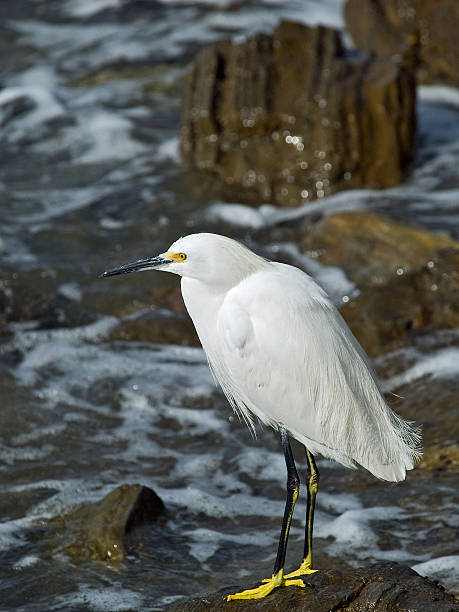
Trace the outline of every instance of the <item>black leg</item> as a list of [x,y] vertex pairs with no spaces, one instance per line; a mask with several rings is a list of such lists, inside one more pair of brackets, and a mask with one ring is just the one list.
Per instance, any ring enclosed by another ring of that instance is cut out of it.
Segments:
[[283,586],[295,586],[304,588],[305,584],[301,578],[284,580],[283,570],[284,566],[289,532],[295,504],[298,497],[299,489],[299,479],[295,465],[293,456],[288,438],[287,431],[282,427],[278,426],[284,452],[287,469],[287,496],[277,555],[275,563],[272,578],[261,581],[264,582],[258,587],[233,594],[227,595],[227,601],[234,600],[258,599],[267,596],[273,589]]
[[275,577],[284,566],[289,532],[295,504],[299,493],[299,483],[300,483],[287,433],[283,427],[279,426],[279,431],[284,452],[287,470],[287,496],[278,549],[277,555],[274,567],[273,574]]

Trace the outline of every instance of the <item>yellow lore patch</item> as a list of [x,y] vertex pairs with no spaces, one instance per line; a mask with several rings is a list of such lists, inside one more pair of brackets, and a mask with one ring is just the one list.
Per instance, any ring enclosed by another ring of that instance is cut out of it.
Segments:
[[178,253],[167,252],[163,255],[166,259],[171,260],[177,263],[182,263],[187,259],[187,255],[186,254],[182,252]]

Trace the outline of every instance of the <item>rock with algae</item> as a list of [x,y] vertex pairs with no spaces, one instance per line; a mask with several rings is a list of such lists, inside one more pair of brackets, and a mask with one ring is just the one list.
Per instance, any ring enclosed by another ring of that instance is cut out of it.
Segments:
[[368,611],[377,612],[399,611],[442,612],[459,612],[459,604],[455,598],[446,592],[442,587],[419,575],[409,567],[388,562],[365,569],[321,570],[307,577],[307,588],[283,588],[275,590],[265,599],[249,601],[226,601],[226,594],[241,589],[240,585],[224,588],[221,592],[209,594],[195,598],[179,600],[167,608],[168,612],[241,611],[245,612],[249,609],[255,612],[329,612],[333,610],[339,611],[358,612]]

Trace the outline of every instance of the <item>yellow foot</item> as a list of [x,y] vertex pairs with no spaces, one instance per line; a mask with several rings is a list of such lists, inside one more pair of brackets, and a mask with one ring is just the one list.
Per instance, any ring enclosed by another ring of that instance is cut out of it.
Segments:
[[305,586],[304,582],[300,579],[292,580],[286,580],[283,574],[283,570],[280,571],[269,579],[262,580],[263,584],[256,588],[247,590],[227,596],[227,601],[241,599],[259,599],[265,597],[271,593],[275,588],[283,586],[296,586],[304,588]]
[[311,574],[316,572],[319,570],[312,569],[310,565],[310,561],[308,560],[304,560],[298,569],[284,576],[285,579],[295,578],[296,577]]

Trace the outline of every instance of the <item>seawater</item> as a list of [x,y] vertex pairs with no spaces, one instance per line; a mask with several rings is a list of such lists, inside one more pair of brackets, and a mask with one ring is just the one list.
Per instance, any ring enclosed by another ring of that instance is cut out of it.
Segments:
[[[195,231],[215,231],[241,238],[273,258],[287,255],[321,282],[338,304],[358,291],[339,268],[325,267],[300,253],[296,245],[269,233],[280,222],[343,210],[374,210],[459,238],[458,210],[459,204],[459,91],[449,88],[421,87],[418,104],[419,148],[416,164],[404,185],[383,191],[365,190],[346,192],[298,209],[279,210],[267,204],[257,210],[237,204],[196,202],[188,198],[180,179],[177,129],[180,111],[180,81],[195,50],[211,41],[230,36],[236,40],[260,30],[269,31],[282,17],[342,27],[342,1],[243,2],[236,12],[226,0],[194,4],[170,1],[130,7],[118,0],[18,2],[2,6],[4,38],[0,111],[3,123],[0,186],[0,254],[10,273],[28,279],[30,289],[48,286],[92,316],[79,326],[52,328],[28,322],[11,324],[0,353],[2,422],[0,428],[0,610],[159,610],[175,599],[270,575],[284,503],[285,467],[275,432],[258,428],[256,439],[237,419],[213,381],[201,348],[114,340],[111,336],[119,321],[115,306],[145,295],[145,285],[150,283],[152,295],[176,287],[177,280],[160,274],[107,282],[96,278],[107,267],[164,250],[179,235]],[[318,566],[360,565],[385,560],[405,562],[459,590],[457,549],[437,537],[444,530],[455,530],[454,487],[448,479],[427,487],[413,477],[397,487],[377,482],[371,476],[319,460],[322,477],[316,521],[315,552]],[[129,541],[126,560],[120,565],[75,561],[46,548],[46,520],[64,514],[80,503],[96,501],[120,484],[137,482],[154,488],[169,509],[165,525],[143,529]],[[385,381],[388,390],[426,375],[447,379],[457,377],[458,349],[439,347],[434,334],[428,350],[407,350],[400,360],[401,369]],[[300,499],[295,513],[288,558],[289,569],[301,560],[305,498]],[[293,447],[304,475],[301,447]],[[260,228],[264,230],[264,244],[257,243]]]

